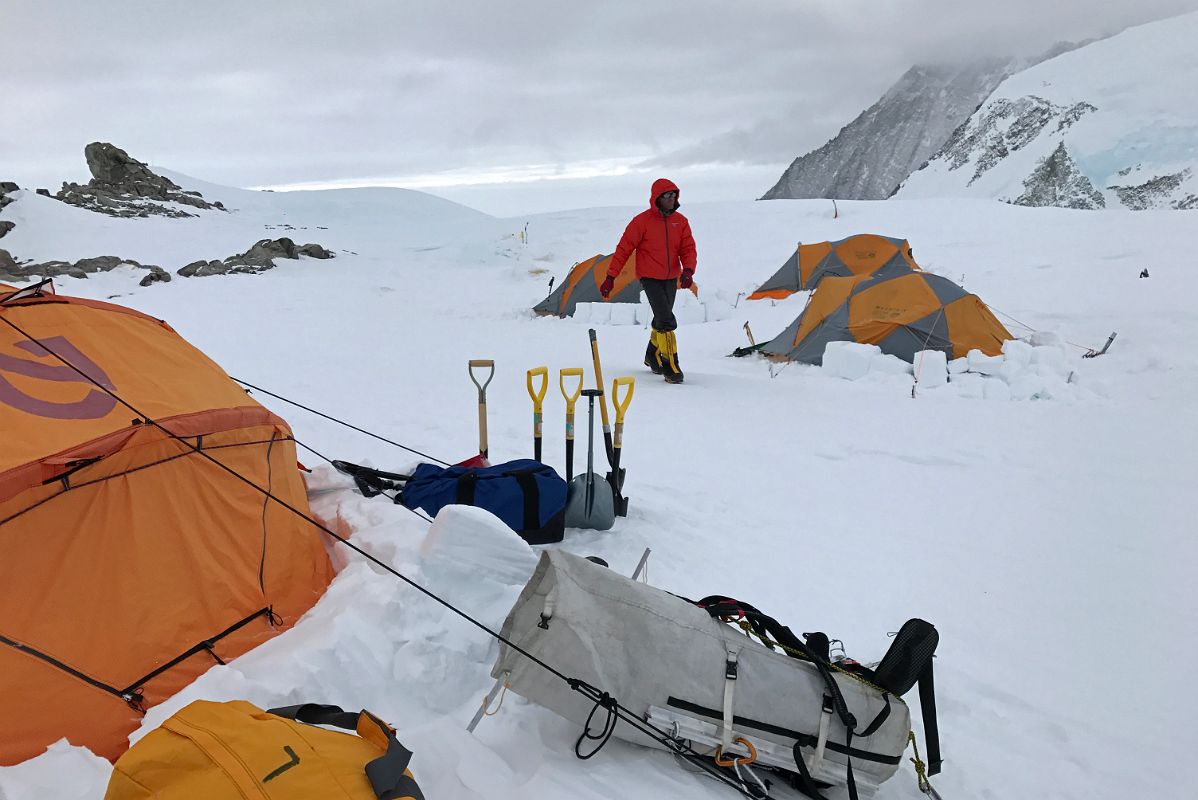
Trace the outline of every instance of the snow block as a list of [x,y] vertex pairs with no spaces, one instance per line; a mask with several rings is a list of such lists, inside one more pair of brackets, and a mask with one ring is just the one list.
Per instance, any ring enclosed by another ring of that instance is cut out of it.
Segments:
[[825,348],[822,364],[822,369],[830,375],[848,380],[857,380],[868,374],[875,358],[881,355],[880,348],[875,345],[852,342],[829,342]]
[[950,360],[947,365],[948,373],[951,375],[957,375],[962,374],[968,371],[968,359],[963,357]]
[[961,373],[953,377],[951,381],[951,386],[956,388],[959,395],[964,398],[976,399],[980,399],[984,396],[985,384],[989,381],[976,373]]
[[420,548],[423,572],[438,585],[476,584],[483,575],[486,580],[509,586],[523,585],[528,579],[536,565],[537,557],[530,546],[496,516],[486,510],[464,505],[448,505],[441,509],[425,536]]
[[1002,348],[1003,353],[1007,362],[1012,362],[1018,364],[1027,364],[1031,362],[1033,350],[1033,346],[1023,341],[1011,339],[1004,342]]
[[636,312],[637,306],[630,304],[619,303],[610,305],[610,322],[614,325],[636,325]]
[[1063,347],[1064,343],[1060,336],[1054,332],[1042,331],[1035,331],[1028,337],[1028,343],[1034,347]]
[[969,351],[967,356],[969,371],[985,375],[993,375],[997,374],[1004,360],[1002,356],[987,356],[977,349]]
[[1044,386],[1044,380],[1038,376],[1032,373],[1025,373],[1013,382],[1010,386],[1010,395],[1011,399],[1020,400],[1030,400],[1036,398],[1042,390]]
[[1037,374],[1067,376],[1069,370],[1065,352],[1062,348],[1054,346],[1046,346],[1033,348],[1031,363],[1036,365]]
[[913,374],[913,365],[898,357],[890,354],[884,354],[879,353],[872,360],[870,364],[870,374],[884,374],[909,375]]
[[983,396],[985,400],[992,401],[1010,401],[1012,398],[1012,392],[1008,384],[1001,380],[987,379],[983,379]]
[[914,369],[917,375],[918,385],[922,388],[933,388],[946,385],[948,381],[948,367],[947,356],[943,351],[935,350],[919,351],[914,354]]

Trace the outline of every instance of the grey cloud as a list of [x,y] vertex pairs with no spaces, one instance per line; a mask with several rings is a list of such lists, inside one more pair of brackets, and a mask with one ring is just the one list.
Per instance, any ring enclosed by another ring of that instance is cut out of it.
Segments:
[[541,0],[429,2],[280,0],[181,2],[130,0],[119,2],[4,0],[0,17],[7,44],[0,86],[7,124],[0,130],[0,177],[52,182],[85,177],[81,149],[91,139],[111,139],[138,157],[213,181],[242,185],[361,179],[527,164],[563,165],[601,159],[677,167],[705,163],[778,165],[829,139],[913,63],[980,55],[1036,53],[1056,40],[1087,37],[1151,18],[1198,8],[1198,0],[1142,0],[1133,7],[1099,8],[1084,0],[1008,0],[1001,5],[919,0],[899,4],[862,0],[804,0],[560,3]]

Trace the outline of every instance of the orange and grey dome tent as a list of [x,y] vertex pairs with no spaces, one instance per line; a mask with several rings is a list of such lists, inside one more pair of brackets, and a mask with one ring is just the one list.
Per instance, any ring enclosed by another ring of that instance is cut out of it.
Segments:
[[551,315],[563,318],[574,314],[577,304],[583,302],[639,303],[641,289],[635,270],[636,253],[632,253],[615,281],[612,293],[606,301],[600,295],[599,288],[605,279],[612,255],[595,255],[575,265],[566,277],[548,297],[534,307],[533,311],[542,316]]
[[[560,317],[573,316],[578,303],[601,302],[639,304],[642,289],[636,274],[636,253],[633,252],[615,280],[611,295],[605,301],[600,294],[599,289],[606,277],[612,255],[596,255],[576,264],[567,276],[551,294],[533,308],[534,312],[542,316],[552,315]],[[693,282],[690,291],[698,296],[698,284]]]
[[0,766],[32,758],[61,737],[113,760],[122,753],[145,708],[174,694],[212,666],[239,655],[293,625],[321,596],[333,574],[317,528],[215,464],[208,456],[304,513],[310,513],[288,424],[246,395],[216,364],[160,320],[122,306],[0,285],[0,707]]
[[799,245],[782,267],[747,298],[751,300],[766,299],[782,299],[798,291],[814,289],[825,276],[847,277],[869,275],[877,273],[898,274],[921,269],[914,260],[908,241],[874,234],[858,234],[836,242],[824,242]]
[[776,337],[760,347],[760,353],[775,359],[821,364],[826,344],[837,340],[879,345],[882,351],[910,362],[918,351],[932,349],[944,351],[949,359],[964,356],[971,350],[977,349],[988,355],[1000,355],[1003,341],[1013,338],[983,302],[948,279],[931,273],[909,271],[896,274],[879,274],[853,277],[829,277],[822,280],[801,315]]

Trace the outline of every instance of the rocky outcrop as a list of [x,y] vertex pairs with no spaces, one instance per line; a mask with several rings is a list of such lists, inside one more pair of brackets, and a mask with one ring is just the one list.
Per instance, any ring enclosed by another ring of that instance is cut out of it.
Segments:
[[1018,205],[1041,207],[1050,206],[1078,209],[1105,209],[1105,200],[1069,155],[1064,142],[1061,142],[1051,155],[1041,160],[1034,171],[1024,181],[1024,192],[1012,202]]
[[178,206],[185,206],[198,209],[224,209],[222,203],[205,201],[199,192],[184,190],[172,181],[155,173],[145,164],[131,157],[123,150],[109,143],[93,142],[85,147],[85,157],[93,178],[86,184],[65,183],[55,197],[64,202],[90,210],[119,217],[147,217],[153,215],[172,217],[196,216]]
[[128,266],[148,272],[140,281],[140,286],[147,286],[156,282],[170,282],[171,274],[157,265],[142,264],[134,260],[111,256],[104,256],[81,259],[73,263],[55,260],[44,262],[18,264],[7,251],[0,250],[0,281],[23,282],[38,277],[63,277],[86,278],[90,274],[109,271],[121,266]]
[[965,186],[970,186],[984,174],[1012,153],[1018,151],[1033,141],[1055,121],[1055,131],[1065,131],[1086,114],[1097,110],[1092,104],[1080,102],[1067,107],[1054,104],[1040,97],[1028,96],[1013,100],[1003,98],[993,101],[983,113],[958,129],[937,156],[947,162],[949,171],[953,171],[972,163],[975,171]]
[[[1198,196],[1191,194],[1181,197],[1176,196],[1181,188],[1194,174],[1190,167],[1179,172],[1171,174],[1156,176],[1143,183],[1136,185],[1111,185],[1106,188],[1114,191],[1121,204],[1130,210],[1144,210],[1158,208],[1171,208],[1181,210],[1187,210],[1198,207]],[[1120,171],[1120,176],[1125,176],[1131,172],[1131,168]]]
[[275,267],[274,259],[297,259],[302,256],[320,259],[334,258],[333,253],[318,244],[311,243],[298,246],[289,238],[284,237],[277,239],[265,239],[257,242],[245,252],[227,258],[222,261],[195,261],[178,270],[179,275],[185,277],[202,277],[224,274],[256,274]]
[[913,170],[930,158],[1006,77],[1019,67],[1018,61],[1007,59],[989,59],[958,67],[921,65],[911,68],[877,101],[820,148],[796,159],[762,199],[808,198],[830,198],[867,200],[886,199]]
[[[20,189],[18,185],[12,182],[0,182],[0,212],[6,206],[15,200],[8,195]],[[14,222],[6,220],[0,220],[0,238],[2,238],[16,226]]]

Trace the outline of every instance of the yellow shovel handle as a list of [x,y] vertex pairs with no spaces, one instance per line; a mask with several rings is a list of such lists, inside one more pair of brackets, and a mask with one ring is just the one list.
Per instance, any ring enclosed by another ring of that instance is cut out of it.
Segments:
[[[548,369],[546,365],[527,370],[527,389],[534,406],[534,413],[540,413],[542,409],[543,400],[547,390],[548,382]],[[541,377],[541,381],[539,389],[534,389],[534,377]]]
[[[583,387],[584,379],[584,370],[581,368],[561,368],[559,376],[559,385],[567,406],[568,413],[572,413],[576,402],[580,395]],[[578,379],[578,384],[572,393],[567,390],[565,383],[566,377],[574,377]]]
[[[635,387],[635,378],[630,376],[618,377],[613,380],[612,395],[612,399],[616,414],[616,424],[622,424],[628,407],[632,399]],[[619,388],[622,386],[626,387],[627,391],[622,400],[619,395]]]

